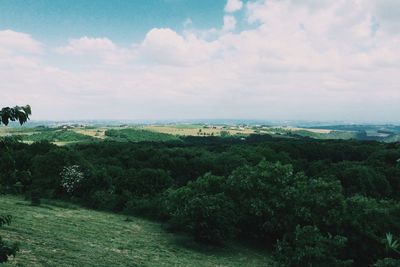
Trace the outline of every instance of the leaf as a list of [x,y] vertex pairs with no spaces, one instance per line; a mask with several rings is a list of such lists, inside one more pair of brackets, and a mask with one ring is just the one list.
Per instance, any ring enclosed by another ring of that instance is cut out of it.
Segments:
[[14,121],[18,120],[21,125],[25,123],[29,120],[29,116],[31,115],[31,107],[28,105],[20,107],[21,106],[15,106],[14,108],[6,107],[0,110],[0,117],[1,121],[4,125],[8,125],[10,120]]

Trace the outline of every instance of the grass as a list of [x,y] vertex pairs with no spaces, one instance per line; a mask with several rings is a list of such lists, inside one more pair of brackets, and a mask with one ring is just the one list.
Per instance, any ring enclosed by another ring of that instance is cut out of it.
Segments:
[[0,213],[13,215],[13,223],[0,229],[0,234],[5,240],[18,241],[20,245],[20,251],[16,257],[3,266],[127,266],[250,266],[272,266],[268,254],[263,251],[247,248],[234,244],[229,244],[223,248],[216,248],[200,246],[185,237],[164,231],[160,224],[142,219],[120,215],[90,210],[62,202],[48,202],[38,207],[32,206],[21,198],[12,196],[0,196]]

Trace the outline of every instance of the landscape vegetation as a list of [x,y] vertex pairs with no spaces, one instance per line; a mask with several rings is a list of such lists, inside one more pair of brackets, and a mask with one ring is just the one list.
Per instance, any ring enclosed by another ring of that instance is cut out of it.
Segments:
[[42,126],[2,128],[0,157],[2,201],[0,205],[4,220],[0,233],[5,242],[7,264],[11,266],[95,266],[164,266],[175,265],[194,266],[399,266],[397,239],[400,233],[400,144],[395,142],[359,140],[346,136],[352,129],[338,129],[342,140],[329,129],[310,129],[295,127],[228,125],[188,125],[90,126],[65,124],[57,127]]

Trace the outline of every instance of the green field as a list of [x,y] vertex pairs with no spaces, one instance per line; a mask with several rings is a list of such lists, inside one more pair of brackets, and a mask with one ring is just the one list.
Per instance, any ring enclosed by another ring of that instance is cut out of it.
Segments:
[[130,266],[261,266],[273,266],[267,254],[259,250],[245,248],[239,245],[229,244],[222,248],[204,247],[197,245],[186,237],[166,232],[160,224],[137,218],[114,214],[89,210],[61,202],[47,202],[38,207],[32,206],[21,198],[6,196],[0,196],[0,211],[4,214],[12,214],[14,218],[12,225],[0,228],[0,235],[6,240],[18,241],[20,245],[20,251],[16,257],[3,266]]
[[[59,145],[63,145],[103,141],[132,142],[155,142],[180,141],[182,137],[193,136],[199,137],[220,136],[221,135],[240,138],[255,134],[267,134],[274,137],[287,138],[309,138],[325,140],[331,139],[340,140],[372,140],[384,142],[398,142],[400,139],[400,130],[394,126],[386,127],[377,125],[375,126],[329,126],[318,128],[306,128],[286,126],[265,126],[261,125],[255,126],[229,125],[180,124],[155,124],[155,125],[93,126],[69,126],[67,125],[55,127],[40,126],[31,128],[25,127],[21,128],[13,127],[0,127],[0,137],[11,136],[17,136],[26,143],[30,143],[42,141],[47,141]],[[384,137],[382,131],[387,134]]]

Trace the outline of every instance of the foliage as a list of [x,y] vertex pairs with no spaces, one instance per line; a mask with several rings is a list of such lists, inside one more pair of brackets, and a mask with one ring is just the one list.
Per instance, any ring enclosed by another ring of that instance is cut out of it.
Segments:
[[12,216],[10,215],[0,215],[0,227],[6,225],[10,225],[12,220]]
[[86,135],[74,132],[75,131],[64,129],[60,130],[56,130],[52,129],[51,130],[43,131],[29,135],[25,135],[23,136],[23,140],[27,141],[38,142],[42,141],[55,142],[75,142],[90,141],[94,140],[93,137]]
[[8,125],[10,121],[18,121],[21,125],[28,121],[31,114],[31,107],[28,105],[24,106],[16,106],[11,108],[9,107],[2,108],[0,111],[0,123],[3,123],[4,125]]
[[352,162],[345,161],[334,165],[329,174],[333,174],[337,179],[341,181],[347,195],[353,195],[357,194],[362,195],[376,197],[385,197],[390,196],[390,185],[388,181],[384,175],[377,172],[373,166],[368,166],[361,164],[356,164]]
[[109,191],[105,191],[101,190],[102,191],[97,191],[93,193],[90,197],[90,206],[93,208],[103,210],[113,210],[116,205],[118,201],[118,196]]
[[342,236],[333,236],[329,234],[325,235],[315,226],[297,226],[293,234],[286,235],[284,239],[277,242],[277,250],[276,251],[278,263],[282,266],[288,267],[307,266],[311,267],[314,266],[338,267],[351,266],[351,260],[344,260],[340,259],[340,252],[344,247],[346,242],[346,238]]
[[240,214],[240,229],[244,234],[267,240],[273,237],[278,238],[286,233],[294,230],[297,224],[315,224],[326,230],[334,230],[338,228],[341,222],[340,219],[344,210],[344,198],[342,194],[340,184],[336,181],[331,181],[318,178],[311,179],[300,173],[294,174],[292,166],[279,163],[271,163],[263,161],[254,167],[245,166],[234,171],[227,181],[227,187],[228,193],[235,202]]
[[15,243],[11,244],[7,242],[3,241],[3,240],[0,236],[0,263],[2,263],[7,262],[10,256],[11,256],[15,257],[17,252],[18,251],[19,251],[18,245]]
[[394,239],[392,234],[391,233],[387,233],[386,236],[387,247],[391,250],[397,253],[398,254],[400,254],[399,248],[400,250],[400,245],[399,241]]
[[130,141],[131,142],[152,142],[175,141],[180,139],[172,135],[167,134],[163,133],[159,133],[146,130],[129,128],[127,129],[120,129],[122,130],[111,129],[106,131],[105,134],[108,140],[124,142]]
[[235,208],[232,202],[222,191],[223,178],[207,174],[193,182],[191,182],[187,185],[176,190],[169,190],[167,198],[167,209],[171,218],[170,222],[173,227],[177,229],[181,229],[192,234],[196,240],[208,243],[220,244],[223,241],[233,236],[235,229],[234,227],[236,219]]
[[[304,245],[294,241],[294,237],[309,233],[313,239],[307,241],[310,246],[318,248],[319,254],[307,250],[316,261],[331,261],[331,256],[338,260],[352,259],[355,266],[369,266],[381,259],[396,256],[387,252],[380,239],[389,231],[395,236],[400,235],[400,165],[397,161],[400,156],[399,145],[370,142],[284,138],[266,136],[262,138],[206,137],[183,138],[178,142],[139,142],[84,142],[71,146],[59,147],[46,142],[34,143],[30,145],[7,139],[0,143],[0,186],[4,193],[20,193],[41,198],[71,200],[92,208],[121,212],[163,220],[174,230],[187,233],[197,241],[220,244],[226,240],[239,238],[254,241],[267,248],[272,248],[280,239],[285,252],[276,254],[287,255],[303,251]],[[70,195],[62,185],[63,179],[60,175],[65,167],[79,165],[84,177]],[[151,139],[152,133],[144,132],[137,133],[133,128],[133,134],[144,135],[143,141]],[[335,237],[348,239],[343,248],[337,244]],[[312,240],[325,240],[322,247]],[[333,249],[332,255],[327,255],[328,248]]]
[[[28,105],[24,106],[16,106],[12,108],[8,107],[2,108],[0,111],[0,124],[2,123],[8,125],[10,121],[18,121],[21,125],[27,122],[31,113],[31,107]],[[11,155],[8,153],[9,149],[9,145],[16,145],[15,140],[9,139],[1,142],[1,146],[7,151],[5,157],[7,158],[6,163],[2,161],[3,164],[0,167],[1,170],[5,169],[5,172],[3,172],[3,175],[13,175],[14,173],[13,169],[15,169],[15,163]],[[16,243],[10,244],[6,242],[0,237],[0,263],[7,262],[10,255],[15,257],[17,250],[18,252],[18,247]],[[4,225],[10,225],[12,217],[9,215],[0,215],[0,227]],[[0,178],[0,181],[4,182],[4,176]]]
[[400,266],[400,261],[399,259],[387,258],[382,259],[384,260],[379,260],[372,266],[377,267],[396,267]]
[[[17,244],[15,243],[10,244],[12,243],[5,242],[0,236],[0,263],[2,263],[7,262],[10,256],[16,257],[16,253],[19,249]],[[11,224],[12,216],[10,215],[0,215],[0,227],[2,226]]]
[[351,257],[358,264],[362,266],[366,266],[386,256],[387,252],[382,244],[382,238],[389,229],[396,234],[400,232],[400,204],[394,201],[378,200],[360,196],[357,196],[346,199],[346,211],[343,215],[344,223],[342,230],[343,233],[348,239],[345,253],[346,257]]
[[400,245],[399,240],[396,240],[394,239],[392,234],[391,233],[387,233],[386,236],[386,245],[388,249],[394,252],[398,255],[400,255]]
[[73,166],[68,166],[64,167],[60,175],[62,179],[61,181],[61,185],[68,194],[73,194],[79,186],[84,178],[84,173],[80,170],[80,166],[78,165],[71,165]]

